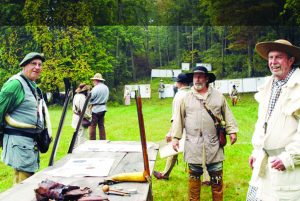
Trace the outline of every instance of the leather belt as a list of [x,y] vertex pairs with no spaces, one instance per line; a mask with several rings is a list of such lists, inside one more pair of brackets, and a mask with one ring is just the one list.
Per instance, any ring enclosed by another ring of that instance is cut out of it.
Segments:
[[91,104],[94,105],[105,105],[107,103],[98,103],[100,104],[97,103],[95,104]]
[[6,134],[20,136],[28,137],[34,139],[36,138],[36,133],[30,133],[25,131],[14,129],[9,128],[5,128],[4,133]]

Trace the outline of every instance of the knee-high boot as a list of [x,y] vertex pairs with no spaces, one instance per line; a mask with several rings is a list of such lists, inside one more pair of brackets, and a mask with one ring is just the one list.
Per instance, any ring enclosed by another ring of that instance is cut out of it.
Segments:
[[189,201],[200,201],[201,182],[200,177],[192,176],[190,176],[189,179]]
[[209,174],[211,178],[211,186],[213,201],[223,201],[223,180],[222,175],[223,177],[223,172],[222,170],[220,171],[210,172]]

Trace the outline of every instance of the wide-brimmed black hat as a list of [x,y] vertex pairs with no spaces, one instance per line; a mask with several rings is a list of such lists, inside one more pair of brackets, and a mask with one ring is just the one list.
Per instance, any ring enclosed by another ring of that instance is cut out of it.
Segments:
[[291,44],[289,41],[282,39],[280,39],[275,41],[263,42],[257,43],[255,48],[259,55],[263,58],[267,60],[268,60],[268,55],[270,51],[278,51],[285,52],[290,55],[290,56],[295,57],[295,64],[299,64],[300,62],[300,48]]
[[176,82],[179,82],[188,84],[192,82],[192,79],[189,79],[191,78],[184,73],[181,73],[179,74],[178,75],[175,79]]
[[207,75],[208,79],[208,83],[211,83],[215,81],[216,80],[216,76],[212,73],[209,73],[206,67],[202,66],[199,66],[195,67],[191,73],[189,73],[185,74],[189,77],[189,79],[193,80],[193,75],[196,73],[203,73]]

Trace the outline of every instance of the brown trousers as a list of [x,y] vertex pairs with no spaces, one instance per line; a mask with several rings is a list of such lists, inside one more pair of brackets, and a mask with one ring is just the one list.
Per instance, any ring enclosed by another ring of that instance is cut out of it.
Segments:
[[98,125],[100,140],[106,140],[106,135],[104,123],[104,119],[106,111],[102,111],[104,112],[94,113],[92,113],[92,121],[90,127],[89,125],[89,130],[90,140],[96,140],[96,129],[97,125]]

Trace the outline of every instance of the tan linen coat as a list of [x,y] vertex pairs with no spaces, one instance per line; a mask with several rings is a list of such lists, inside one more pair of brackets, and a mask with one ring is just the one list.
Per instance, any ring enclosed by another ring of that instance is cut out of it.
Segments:
[[223,148],[220,147],[213,120],[204,107],[202,101],[204,100],[213,113],[219,117],[225,120],[226,124],[227,133],[234,133],[238,132],[237,124],[227,104],[225,97],[217,90],[211,87],[208,88],[207,96],[203,97],[192,87],[191,91],[187,93],[187,94],[180,105],[180,108],[174,116],[173,127],[173,136],[180,139],[182,136],[183,129],[186,129],[186,138],[184,152],[184,158],[187,163],[196,164],[201,164],[204,162],[202,157],[203,147],[204,145],[206,159],[205,163],[208,164],[219,162],[224,160],[224,153]]
[[[72,128],[76,129],[78,122],[80,118],[78,111],[82,111],[83,109],[86,98],[86,96],[85,95],[81,93],[76,93],[73,99],[72,111],[73,109],[72,124],[71,122]],[[84,117],[88,119],[91,119],[91,113],[90,108],[87,108],[85,113]],[[76,109],[77,107],[77,111]]]
[[[263,126],[265,122],[272,88],[273,77],[268,77],[264,85],[259,90],[255,97],[259,104],[258,118],[252,140],[252,142],[254,149],[252,155],[256,159],[250,184],[259,187],[259,197],[265,200],[300,200],[300,133],[299,129],[300,107],[300,69],[297,68],[286,84],[282,87],[282,91],[271,116],[268,121],[267,131],[265,135]],[[271,167],[271,162],[275,157],[279,157],[285,165],[286,169],[285,171],[279,171]],[[263,149],[270,150],[283,150],[277,154],[270,156],[267,155]]]

